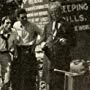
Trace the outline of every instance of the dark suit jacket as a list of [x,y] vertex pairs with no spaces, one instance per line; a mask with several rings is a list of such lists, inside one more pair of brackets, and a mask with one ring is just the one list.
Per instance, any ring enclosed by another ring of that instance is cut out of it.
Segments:
[[[55,38],[54,41],[51,37],[50,39],[52,32],[52,23],[54,22],[49,22],[45,27],[44,32],[45,30],[45,41],[47,42],[48,41],[47,46],[48,47],[44,49],[46,54],[50,60],[52,65],[55,67],[53,68],[61,68],[59,67],[67,66],[70,62],[71,61],[70,56],[70,51],[71,47],[75,46],[76,42],[75,34],[73,28],[72,27],[68,22],[64,21],[63,21],[58,22],[62,24],[61,25],[59,29],[57,29],[57,33]],[[66,40],[66,44],[62,45],[62,43],[58,40],[56,40],[61,38],[65,38]]]

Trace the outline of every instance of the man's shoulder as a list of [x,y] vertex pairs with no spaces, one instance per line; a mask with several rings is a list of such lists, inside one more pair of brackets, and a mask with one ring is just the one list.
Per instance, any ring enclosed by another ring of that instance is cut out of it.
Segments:
[[17,21],[13,24],[16,25],[21,24],[21,22],[19,21]]
[[72,23],[70,22],[64,21],[61,26],[65,31],[70,33],[73,32],[74,32],[74,27]]
[[16,21],[13,26],[13,28],[20,28],[21,26],[21,22],[20,21]]

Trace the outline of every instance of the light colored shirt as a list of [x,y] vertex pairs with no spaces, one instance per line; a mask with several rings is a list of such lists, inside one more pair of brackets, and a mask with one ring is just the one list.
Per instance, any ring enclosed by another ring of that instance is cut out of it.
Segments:
[[2,35],[2,33],[6,38],[8,34],[10,35],[8,39],[8,50],[12,49],[13,47],[14,49],[14,44],[18,43],[20,39],[16,31],[14,31],[16,30],[12,28],[10,32],[6,34],[3,34],[3,33],[4,28],[2,28],[4,27],[0,28],[0,51],[7,51],[6,44],[5,40],[3,39],[1,35]]
[[22,39],[23,42],[22,45],[31,45],[35,43],[37,36],[38,35],[40,35],[41,37],[42,33],[41,29],[39,29],[36,25],[32,23],[27,21],[24,27],[23,25],[22,25],[20,21],[18,21],[14,23],[13,28],[15,28],[18,33],[18,34]]

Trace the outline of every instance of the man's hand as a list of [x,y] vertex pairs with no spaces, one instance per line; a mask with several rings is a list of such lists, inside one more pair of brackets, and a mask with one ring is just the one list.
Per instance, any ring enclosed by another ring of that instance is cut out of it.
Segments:
[[59,39],[59,40],[62,45],[65,45],[67,40],[68,39],[62,38]]
[[28,45],[32,46],[35,42],[35,40],[30,41],[32,42],[28,42],[23,45]]

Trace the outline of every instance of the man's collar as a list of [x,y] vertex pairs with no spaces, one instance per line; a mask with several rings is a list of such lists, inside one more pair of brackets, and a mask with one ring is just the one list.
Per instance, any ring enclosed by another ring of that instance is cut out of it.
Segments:
[[52,29],[53,31],[56,27],[55,28],[56,24],[58,24],[57,27],[57,29],[59,29],[62,23],[61,22],[53,21],[52,24]]

